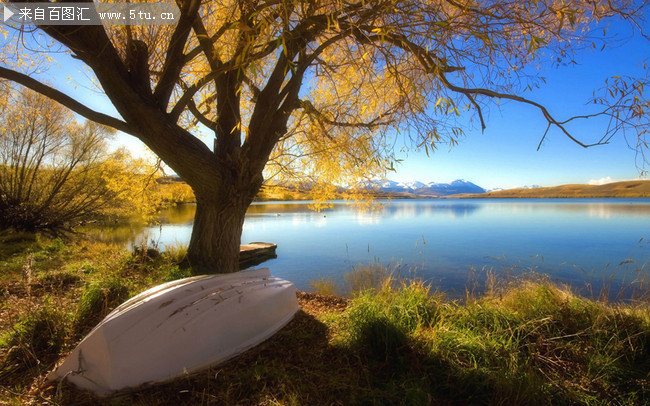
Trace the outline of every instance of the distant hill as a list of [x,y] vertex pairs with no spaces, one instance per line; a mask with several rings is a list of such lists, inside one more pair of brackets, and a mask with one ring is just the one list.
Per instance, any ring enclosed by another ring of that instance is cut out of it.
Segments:
[[417,181],[413,182],[403,183],[388,180],[386,181],[379,181],[368,184],[368,187],[374,189],[377,193],[393,194],[404,197],[438,197],[464,193],[473,194],[480,194],[485,193],[485,189],[471,182],[464,180],[458,180],[448,183],[437,183],[435,182],[425,183]]
[[552,187],[539,187],[526,189],[522,188],[488,192],[479,194],[463,194],[452,197],[467,198],[577,198],[600,197],[650,197],[650,180],[637,180],[633,181],[616,182],[600,185],[570,184]]
[[[463,180],[458,180],[448,183],[437,183],[435,182],[425,183],[417,181],[403,183],[387,180],[385,181],[372,181],[361,184],[370,191],[372,196],[377,199],[390,198],[400,199],[401,198],[426,198],[441,197],[459,193],[472,194],[477,194],[484,193],[485,189],[471,182]],[[306,183],[298,185],[280,184],[273,184],[271,183],[263,186],[256,200],[312,200],[311,185]],[[345,197],[348,191],[346,188],[339,187],[336,191],[334,199],[341,199]]]

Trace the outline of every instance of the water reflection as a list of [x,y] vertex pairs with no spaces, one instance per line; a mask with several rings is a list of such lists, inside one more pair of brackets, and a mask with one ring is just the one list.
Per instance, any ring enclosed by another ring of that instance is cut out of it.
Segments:
[[86,238],[92,240],[100,241],[121,246],[126,246],[140,240],[145,230],[149,228],[144,223],[133,222],[129,223],[124,223],[109,225],[104,225],[100,227],[92,225],[82,227],[77,231]]
[[622,215],[626,217],[637,217],[646,218],[650,216],[650,199],[643,198],[617,199],[594,198],[594,199],[582,198],[584,199],[493,199],[488,204],[493,207],[501,206],[509,211],[516,213],[529,213],[533,212],[542,213],[564,213],[569,215],[586,213],[591,217],[596,217],[605,219]]
[[[291,280],[301,289],[310,289],[309,282],[326,276],[342,282],[342,275],[361,263],[401,264],[406,269],[416,269],[419,276],[433,282],[444,291],[455,290],[463,293],[472,269],[484,270],[491,269],[500,273],[542,272],[566,283],[599,285],[613,274],[615,283],[626,281],[625,272],[638,269],[647,275],[650,256],[649,238],[650,199],[506,199],[464,200],[442,199],[438,200],[402,200],[384,201],[379,210],[365,211],[344,202],[334,202],[333,207],[319,212],[310,211],[307,202],[262,202],[253,204],[246,214],[242,242],[264,241],[278,243],[278,258],[265,263],[274,274]],[[113,241],[129,240],[128,244],[137,244],[138,238],[158,241],[160,245],[185,244],[189,242],[195,206],[190,205],[171,209],[164,214],[164,226],[145,228],[138,234],[138,227],[133,225],[104,232]],[[621,266],[606,265],[619,263],[628,258],[634,261]]]
[[384,206],[383,216],[397,219],[402,218],[424,217],[433,216],[446,216],[452,218],[461,218],[469,216],[481,209],[483,205],[477,204],[467,200],[454,201],[450,202],[446,200],[441,200],[435,201],[435,204],[423,204],[423,202],[432,202],[430,201],[408,201],[402,200],[400,201],[393,201]]
[[[392,218],[411,218],[416,216],[439,215],[448,215],[452,217],[467,217],[484,206],[468,200],[436,200],[434,204],[420,204],[424,202],[433,202],[429,200],[380,200],[378,205],[369,210],[363,205],[357,205],[343,201],[333,201],[333,207],[319,211],[325,216],[329,213],[344,211],[357,214],[357,216],[367,218],[375,217]],[[251,217],[262,216],[279,216],[286,214],[306,213],[311,214],[317,213],[309,208],[309,202],[257,202],[252,204],[247,212],[247,216]]]
[[[328,215],[346,213],[353,214],[360,224],[376,224],[382,219],[392,219],[396,220],[429,217],[465,218],[473,215],[482,210],[488,210],[492,213],[525,214],[535,213],[542,216],[563,213],[570,216],[579,215],[607,219],[619,216],[646,218],[650,217],[650,199],[507,199],[461,200],[444,199],[446,200],[402,200],[380,201],[381,205],[372,210],[366,210],[362,207],[342,201],[335,201],[333,207],[316,212],[309,208],[309,202],[254,202],[247,211],[247,219],[267,218],[289,216],[296,224],[315,221],[319,224],[324,224]],[[194,220],[195,204],[188,204],[166,209],[161,214],[161,222],[165,224],[189,224]]]
[[193,223],[194,217],[196,210],[196,204],[184,204],[182,205],[175,206],[162,211],[160,221],[163,223],[174,224],[178,224]]

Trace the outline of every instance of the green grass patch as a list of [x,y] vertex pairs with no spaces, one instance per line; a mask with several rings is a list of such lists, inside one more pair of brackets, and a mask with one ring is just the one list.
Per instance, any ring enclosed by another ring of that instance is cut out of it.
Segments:
[[[190,376],[102,400],[63,384],[59,396],[54,385],[46,383],[44,376],[110,311],[134,294],[166,281],[189,276],[189,271],[178,266],[179,253],[141,251],[133,254],[113,246],[82,241],[50,240],[23,236],[14,241],[23,248],[4,248],[13,254],[0,264],[2,301],[0,305],[0,403],[175,404],[390,404],[419,405],[440,404],[558,404],[585,405],[612,404],[633,405],[650,403],[650,301],[638,300],[633,305],[586,299],[543,278],[493,283],[485,296],[452,301],[420,282],[401,279],[397,268],[359,267],[348,280],[354,283],[350,299],[300,293],[302,309],[291,323],[266,342],[223,365]],[[325,279],[321,287],[334,286],[333,281]]]
[[185,258],[187,254],[187,249],[188,249],[187,245],[181,244],[173,244],[171,245],[165,245],[163,253],[164,258],[169,262],[178,264],[182,262]]
[[20,232],[16,232],[9,230],[0,231],[0,261],[6,260],[13,256],[32,250],[40,245],[36,235],[32,233]]
[[104,279],[96,281],[86,286],[80,298],[75,316],[75,328],[77,332],[84,333],[89,331],[113,309],[126,300],[132,295],[127,281],[121,278],[114,276]]
[[[441,402],[491,404],[538,404],[542,401],[560,404],[644,404],[650,397],[650,327],[648,305],[628,306],[596,302],[574,295],[569,289],[541,280],[515,283],[491,295],[461,303],[444,301],[440,295],[431,296],[427,288],[418,282],[405,283],[397,289],[386,281],[380,290],[368,290],[356,296],[345,313],[340,316],[345,322],[331,325],[341,326],[341,344],[361,355],[371,366],[373,383],[378,387],[389,387],[407,397],[407,392],[418,395],[425,394]],[[393,376],[400,376],[403,381],[397,382]]]
[[0,363],[0,381],[15,382],[15,377],[22,377],[22,373],[31,368],[38,368],[36,373],[41,372],[57,359],[60,352],[68,335],[69,317],[66,312],[54,306],[47,299],[44,304],[39,306],[20,318],[9,330],[4,332],[0,338],[0,347],[4,356]]

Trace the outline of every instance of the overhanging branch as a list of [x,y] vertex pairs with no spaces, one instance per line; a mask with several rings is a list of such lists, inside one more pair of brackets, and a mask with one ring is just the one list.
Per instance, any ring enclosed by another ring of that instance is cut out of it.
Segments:
[[111,116],[98,112],[87,107],[76,100],[56,89],[42,83],[24,74],[0,66],[0,77],[8,79],[37,92],[59,103],[80,115],[94,122],[110,127],[128,134],[135,135],[127,123]]
[[305,113],[314,117],[319,121],[332,126],[348,128],[364,128],[370,130],[374,129],[374,128],[391,124],[391,121],[380,121],[383,117],[387,116],[391,113],[389,112],[380,115],[368,122],[343,122],[330,119],[320,111],[316,109],[310,101],[300,100],[299,105],[305,112]]
[[569,120],[562,122],[556,120],[549,112],[546,107],[538,103],[520,96],[504,93],[497,92],[492,90],[480,88],[465,88],[454,85],[446,78],[444,74],[439,73],[438,76],[444,86],[453,91],[470,97],[474,95],[481,95],[498,99],[507,99],[534,106],[541,111],[548,123],[547,128],[538,145],[537,149],[539,150],[551,127],[555,126],[561,130],[567,137],[577,144],[584,148],[590,147],[604,144],[601,142],[590,144],[585,144],[570,134],[563,124],[569,121]]
[[186,88],[183,94],[174,107],[170,113],[170,115],[174,120],[178,120],[178,119],[184,110],[193,98],[195,94],[201,90],[207,84],[218,76],[222,72],[213,72],[215,71],[209,73],[200,79],[192,85]]
[[204,115],[199,111],[196,105],[193,100],[190,100],[187,105],[190,111],[199,122],[208,128],[214,131],[218,124],[210,120]]
[[179,75],[184,65],[184,60],[183,51],[192,27],[193,22],[197,16],[200,3],[198,0],[191,0],[181,4],[181,16],[176,28],[173,33],[168,46],[162,72],[161,77],[154,91],[154,95],[162,109],[166,108]]
[[[592,144],[585,144],[570,134],[564,125],[568,120],[562,122],[555,119],[550,113],[546,107],[538,103],[520,96],[504,93],[482,88],[466,88],[452,84],[447,78],[445,74],[456,71],[463,70],[463,67],[456,67],[448,66],[445,60],[440,58],[434,53],[411,41],[406,36],[386,34],[387,35],[363,35],[366,41],[378,41],[388,43],[413,54],[418,60],[426,72],[435,75],[446,88],[454,92],[465,95],[469,99],[471,104],[477,109],[482,127],[485,128],[485,125],[481,109],[474,97],[480,95],[497,99],[507,99],[534,106],[541,111],[544,117],[547,121],[548,125],[540,141],[537,148],[539,150],[551,127],[554,126],[561,130],[567,137],[577,144],[584,148],[605,144],[602,140]],[[364,27],[365,30],[373,27]]]

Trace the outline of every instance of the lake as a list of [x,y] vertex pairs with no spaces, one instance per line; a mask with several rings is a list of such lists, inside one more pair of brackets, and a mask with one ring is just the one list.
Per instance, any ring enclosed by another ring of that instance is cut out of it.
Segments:
[[[329,277],[341,286],[344,274],[363,265],[382,263],[405,276],[416,276],[454,297],[464,296],[466,286],[480,286],[488,270],[498,276],[535,272],[548,274],[553,280],[571,284],[584,293],[599,292],[603,285],[610,286],[612,294],[640,278],[647,278],[650,266],[650,199],[438,199],[434,200],[400,200],[384,201],[382,210],[363,211],[339,201],[334,203],[334,207],[320,212],[311,211],[306,202],[259,202],[251,206],[245,220],[242,243],[257,241],[277,243],[277,258],[260,265],[269,267],[273,275],[293,281],[300,290],[310,290],[310,281]],[[161,226],[147,228],[131,240],[131,244],[146,238],[161,247],[189,243],[194,206],[185,206],[168,211]]]

